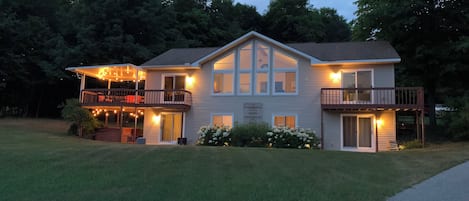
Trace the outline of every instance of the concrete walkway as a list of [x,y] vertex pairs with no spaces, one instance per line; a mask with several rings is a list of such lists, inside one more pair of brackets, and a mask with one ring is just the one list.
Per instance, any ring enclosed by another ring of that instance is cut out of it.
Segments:
[[469,201],[469,161],[447,170],[416,185],[399,193],[392,197],[387,200],[390,201]]

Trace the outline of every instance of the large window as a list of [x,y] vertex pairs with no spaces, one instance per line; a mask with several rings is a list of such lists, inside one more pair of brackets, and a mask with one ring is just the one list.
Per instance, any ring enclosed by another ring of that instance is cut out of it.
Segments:
[[227,127],[232,128],[233,124],[233,114],[212,114],[211,121],[213,126],[223,127]]
[[213,76],[213,93],[216,94],[233,94],[234,90],[234,83],[233,85],[234,80],[234,76],[235,58],[234,53],[230,53],[217,61],[214,63]]
[[239,64],[238,77],[239,81],[238,94],[251,94],[251,83],[253,54],[252,55],[253,47],[252,42],[250,42],[239,50]]
[[343,148],[362,149],[366,149],[371,150],[374,146],[373,142],[374,142],[373,122],[374,118],[372,115],[343,115],[342,118],[342,142]]
[[256,73],[255,77],[256,83],[256,94],[263,95],[267,95],[268,93],[269,81],[269,74],[270,68],[269,64],[270,58],[270,48],[267,46],[257,41],[255,41],[256,47],[256,52],[255,56],[256,60],[255,63],[256,67]]
[[266,44],[258,40],[254,40],[245,43],[236,49],[215,62],[213,68],[213,95],[253,95],[268,95],[272,94],[277,95],[293,95],[298,94],[298,60],[282,51]]
[[274,49],[274,60],[273,64],[274,78],[274,94],[297,94],[297,81],[298,61],[287,55],[279,51]]
[[296,115],[274,114],[273,117],[273,126],[278,127],[282,127],[295,128],[297,127],[296,122]]

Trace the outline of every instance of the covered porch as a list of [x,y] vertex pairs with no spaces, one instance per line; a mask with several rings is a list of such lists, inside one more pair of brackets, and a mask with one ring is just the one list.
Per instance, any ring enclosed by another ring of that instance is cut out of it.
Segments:
[[[137,138],[143,136],[144,123],[147,110],[156,110],[162,112],[175,112],[182,113],[189,110],[191,106],[192,100],[191,92],[184,90],[166,89],[157,89],[145,90],[145,84],[146,72],[138,66],[131,64],[114,64],[110,65],[84,66],[66,68],[70,71],[75,72],[80,79],[80,86],[79,101],[82,107],[90,110],[104,125],[103,134],[110,136],[102,139],[109,139],[103,141],[119,141],[123,143],[134,143],[138,142]],[[106,88],[92,86],[94,82],[95,85],[107,85]],[[149,119],[155,122],[154,115],[150,115]],[[98,130],[96,140],[100,134]]]

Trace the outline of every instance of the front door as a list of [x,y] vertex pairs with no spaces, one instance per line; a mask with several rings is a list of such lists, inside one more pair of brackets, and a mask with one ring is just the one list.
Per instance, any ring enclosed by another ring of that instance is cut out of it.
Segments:
[[165,113],[161,115],[161,142],[164,143],[176,143],[178,138],[182,137],[182,124],[183,122],[182,113]]
[[164,84],[163,88],[165,89],[164,96],[164,101],[166,102],[170,101],[171,102],[183,102],[184,100],[184,95],[185,93],[182,91],[180,91],[185,89],[185,79],[186,79],[185,75],[164,75]]
[[373,127],[373,121],[374,117],[370,115],[347,115],[342,117],[342,139],[343,149],[349,149],[354,150],[352,149],[368,151],[373,151],[374,144],[373,143],[374,136]]

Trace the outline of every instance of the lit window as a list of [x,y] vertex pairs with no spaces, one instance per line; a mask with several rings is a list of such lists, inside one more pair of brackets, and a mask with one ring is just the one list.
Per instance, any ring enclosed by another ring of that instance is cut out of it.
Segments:
[[274,63],[273,67],[274,73],[274,94],[295,94],[297,91],[297,78],[298,64],[297,60],[278,51],[274,49]]
[[235,62],[234,61],[234,53],[232,53],[220,59],[216,62],[214,63],[213,82],[213,93],[216,94],[232,94],[233,92],[233,78]]
[[296,116],[292,115],[274,115],[273,122],[273,126],[278,127],[283,127],[296,128]]
[[218,127],[227,127],[232,128],[233,124],[233,115],[231,114],[215,114],[213,115],[212,116],[212,125]]
[[239,50],[239,67],[238,76],[239,82],[238,93],[241,94],[251,94],[251,87],[252,63],[252,54],[253,48],[252,42],[249,42],[248,44],[243,47]]
[[270,47],[267,46],[257,41],[255,41],[256,47],[256,52],[255,56],[256,60],[255,77],[256,87],[256,94],[264,95],[268,94],[268,87],[269,81],[268,77],[270,69],[269,63],[270,57]]

